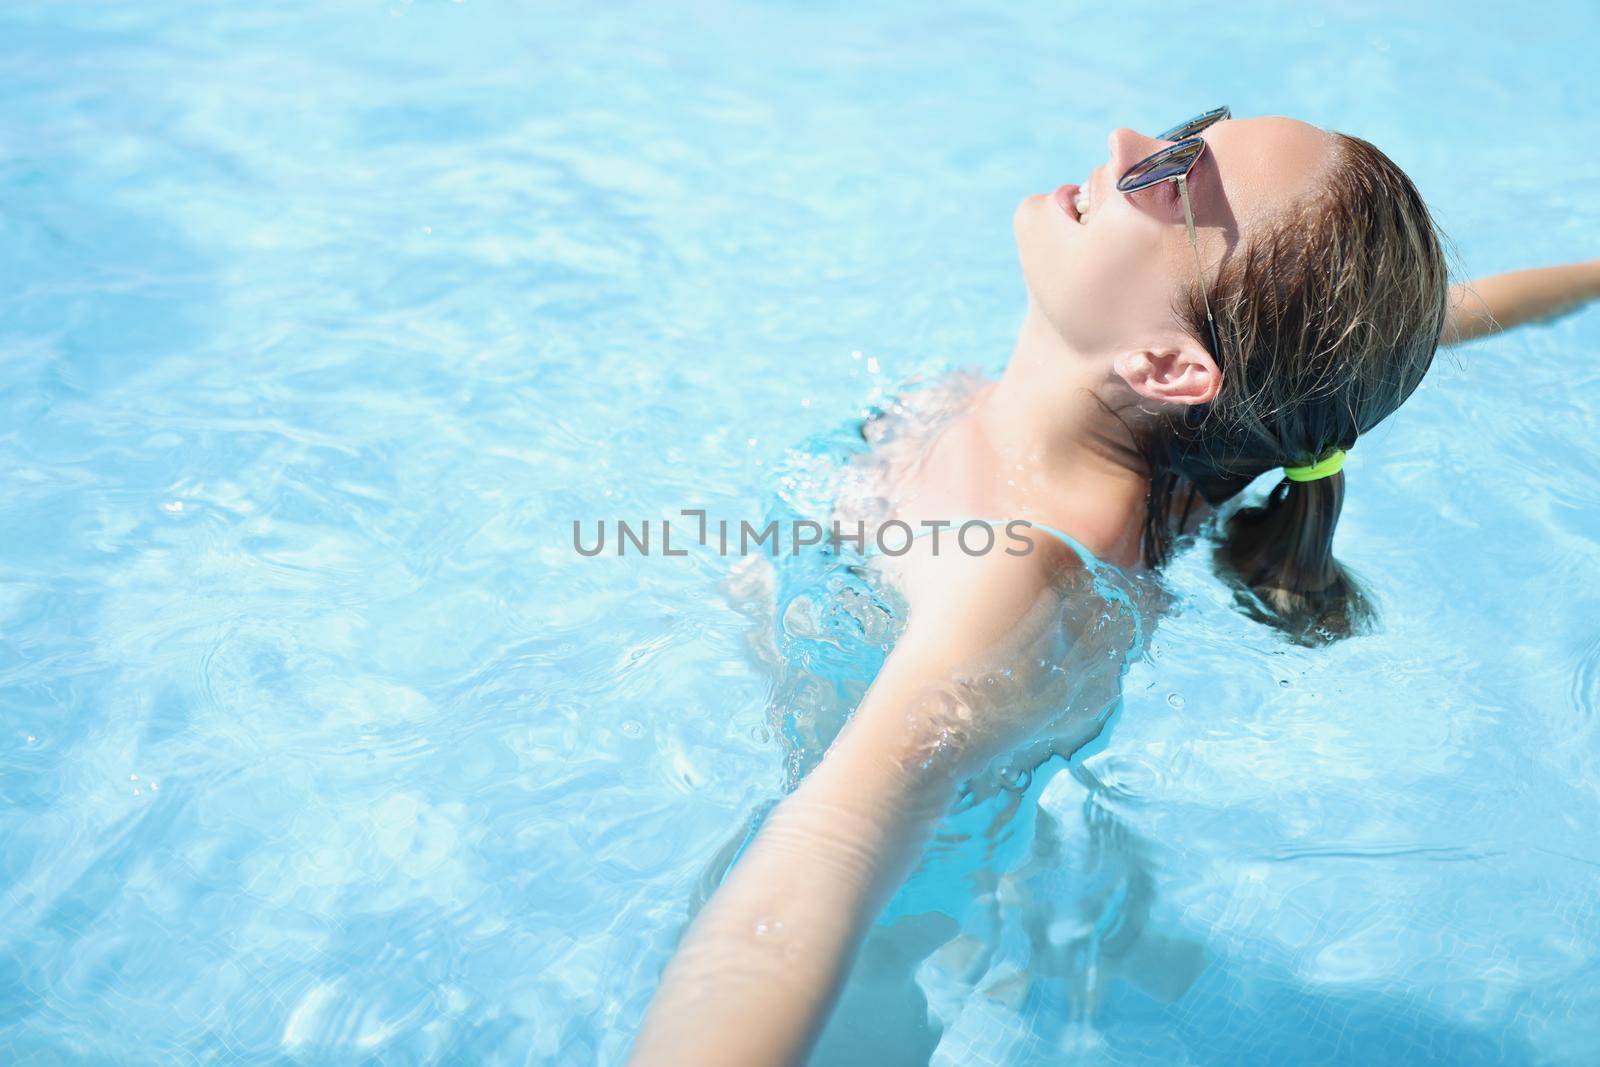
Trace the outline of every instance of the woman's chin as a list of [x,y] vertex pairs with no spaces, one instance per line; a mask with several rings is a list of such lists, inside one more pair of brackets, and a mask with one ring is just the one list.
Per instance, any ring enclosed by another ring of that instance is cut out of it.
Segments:
[[1020,221],[1025,215],[1031,215],[1048,206],[1049,194],[1045,193],[1036,193],[1023,198],[1016,208],[1015,215],[1016,219]]
[[1049,199],[1049,194],[1041,193],[1027,196],[1018,204],[1013,217],[1013,228],[1020,249],[1029,243],[1044,239],[1049,219],[1045,212],[1055,210]]
[[[1025,202],[1016,212],[1014,226],[1019,265],[1028,288],[1038,298],[1048,300],[1046,294],[1060,294],[1066,290],[1076,250],[1050,227],[1048,218],[1042,218]],[[1058,211],[1045,199],[1045,208],[1051,211]]]

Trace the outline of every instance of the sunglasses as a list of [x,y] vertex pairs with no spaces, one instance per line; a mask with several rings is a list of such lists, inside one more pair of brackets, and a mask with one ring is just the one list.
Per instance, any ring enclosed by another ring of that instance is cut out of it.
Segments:
[[1231,117],[1230,109],[1225,106],[1207,112],[1159,134],[1159,140],[1176,142],[1136,163],[1126,171],[1115,187],[1121,192],[1130,193],[1149,188],[1163,182],[1172,181],[1177,184],[1183,208],[1188,236],[1194,253],[1207,320],[1213,357],[1220,361],[1222,357],[1219,335],[1209,304],[1202,262],[1200,257],[1187,182],[1188,176],[1205,151],[1206,143],[1198,134],[1216,123]]

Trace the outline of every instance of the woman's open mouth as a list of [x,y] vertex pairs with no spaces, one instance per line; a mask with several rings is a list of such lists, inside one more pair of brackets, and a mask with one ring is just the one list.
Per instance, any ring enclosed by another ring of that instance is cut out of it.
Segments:
[[1088,191],[1078,184],[1069,183],[1061,186],[1052,194],[1052,198],[1068,217],[1076,223],[1083,224],[1089,207]]
[[1067,215],[1072,221],[1077,222],[1081,221],[1076,202],[1080,187],[1075,184],[1069,183],[1061,186],[1052,194],[1052,198],[1055,202]]

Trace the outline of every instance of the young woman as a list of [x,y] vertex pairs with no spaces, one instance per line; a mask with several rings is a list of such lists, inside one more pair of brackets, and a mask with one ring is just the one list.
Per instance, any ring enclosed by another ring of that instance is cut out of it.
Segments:
[[1232,120],[1222,108],[1153,138],[1120,128],[1109,136],[1109,158],[1083,182],[1023,201],[1014,221],[1030,301],[1013,355],[1002,378],[959,395],[933,433],[878,434],[869,504],[836,503],[834,517],[947,531],[969,520],[1031,522],[1033,552],[970,552],[920,536],[905,554],[876,559],[904,601],[906,623],[844,729],[771,814],[682,941],[635,1043],[635,1065],[786,1065],[804,1060],[869,925],[910,870],[959,789],[1029,741],[1067,752],[1097,732],[1144,627],[1132,578],[1166,560],[1174,539],[1270,469],[1286,470],[1263,504],[1234,511],[1219,530],[1217,560],[1251,610],[1308,642],[1351,632],[1368,617],[1360,594],[1330,552],[1344,491],[1343,456],[1418,386],[1441,339],[1454,344],[1600,295],[1600,263],[1499,277],[1453,293],[1428,211],[1410,180],[1370,143],[1280,117]]

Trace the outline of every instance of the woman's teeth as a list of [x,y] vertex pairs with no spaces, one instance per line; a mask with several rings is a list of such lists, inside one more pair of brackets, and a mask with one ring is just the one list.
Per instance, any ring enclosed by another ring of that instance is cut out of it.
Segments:
[[1075,194],[1074,201],[1074,205],[1078,213],[1080,222],[1085,219],[1089,209],[1089,199],[1086,190],[1081,189]]

